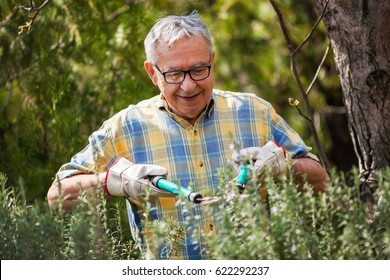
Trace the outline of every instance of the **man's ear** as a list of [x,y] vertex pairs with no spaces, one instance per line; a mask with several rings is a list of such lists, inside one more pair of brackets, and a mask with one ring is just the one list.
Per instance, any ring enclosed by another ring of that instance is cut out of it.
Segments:
[[149,61],[145,61],[144,63],[144,67],[150,78],[155,86],[158,86],[157,81],[158,81],[157,74],[152,63]]
[[213,51],[211,58],[211,62],[213,65],[215,58],[215,51]]

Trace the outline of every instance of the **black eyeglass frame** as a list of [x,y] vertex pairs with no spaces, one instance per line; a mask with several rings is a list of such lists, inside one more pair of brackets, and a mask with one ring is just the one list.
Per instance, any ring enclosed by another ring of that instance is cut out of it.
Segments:
[[[187,70],[172,70],[164,72],[163,72],[159,69],[157,65],[154,65],[154,66],[160,73],[164,78],[165,82],[169,84],[178,84],[182,83],[185,79],[186,75],[189,74],[190,78],[194,81],[201,81],[206,79],[210,76],[211,70],[212,65],[208,65],[200,66]],[[184,73],[183,79],[181,81],[175,82],[168,82],[165,75],[169,73],[174,73],[172,72],[177,72]],[[191,72],[201,68],[208,68],[208,73],[206,77],[199,79],[194,79],[191,74]]]

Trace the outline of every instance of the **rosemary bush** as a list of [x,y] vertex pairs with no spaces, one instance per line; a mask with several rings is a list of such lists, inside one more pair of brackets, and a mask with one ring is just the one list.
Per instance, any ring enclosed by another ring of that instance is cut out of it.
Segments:
[[276,183],[268,177],[266,181],[268,201],[264,201],[258,188],[248,188],[246,196],[238,195],[227,201],[223,201],[219,207],[222,209],[219,219],[222,230],[221,236],[213,236],[209,237],[210,245],[210,258],[215,259],[329,259],[390,259],[390,222],[388,218],[390,214],[390,195],[389,170],[379,176],[379,184],[377,195],[381,197],[376,216],[373,222],[369,222],[366,205],[360,201],[358,175],[356,169],[348,179],[344,174],[333,174],[332,181],[327,192],[317,196],[313,196],[310,187],[306,185],[303,193],[297,191],[297,187],[292,182],[292,178],[283,177],[281,182]]
[[[378,175],[378,189],[377,194],[380,199],[376,216],[372,223],[367,221],[367,209],[360,199],[358,174],[355,169],[348,177],[342,173],[332,175],[332,181],[327,192],[314,197],[307,185],[303,193],[297,191],[297,187],[292,182],[292,178],[285,177],[276,183],[268,177],[265,182],[268,200],[264,199],[265,187],[258,189],[256,180],[252,180],[244,194],[239,195],[226,174],[220,174],[221,189],[218,194],[222,199],[218,203],[207,206],[210,211],[218,210],[216,227],[219,227],[219,234],[202,235],[202,240],[206,240],[209,259],[390,259],[390,182],[390,169]],[[46,202],[37,202],[32,205],[28,205],[6,186],[6,176],[0,173],[0,259],[139,259],[139,253],[129,235],[129,231],[124,210],[125,206],[122,199],[107,203],[101,194],[82,193],[79,204],[75,210],[69,213],[60,210],[55,212],[48,209]],[[178,225],[176,221],[167,218],[158,222],[153,222],[154,238],[153,245],[181,243],[184,237],[186,225]]]
[[6,188],[6,176],[0,173],[0,259],[131,259],[138,258],[138,252],[129,236],[129,229],[123,228],[122,211],[125,205],[120,201],[114,201],[107,204],[102,193],[93,195],[88,192],[82,192],[77,207],[70,213],[62,210],[56,211],[49,210],[46,202],[41,201],[29,206],[10,188]]

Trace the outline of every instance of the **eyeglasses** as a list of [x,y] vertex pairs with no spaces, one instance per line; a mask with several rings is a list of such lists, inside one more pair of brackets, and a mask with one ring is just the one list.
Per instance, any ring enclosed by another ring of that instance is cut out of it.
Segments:
[[163,75],[165,82],[169,84],[178,84],[183,82],[185,78],[186,74],[189,74],[192,80],[195,81],[200,81],[205,79],[209,77],[210,73],[211,65],[197,67],[186,71],[181,71],[175,70],[163,72],[156,66],[158,65],[154,65],[157,70]]

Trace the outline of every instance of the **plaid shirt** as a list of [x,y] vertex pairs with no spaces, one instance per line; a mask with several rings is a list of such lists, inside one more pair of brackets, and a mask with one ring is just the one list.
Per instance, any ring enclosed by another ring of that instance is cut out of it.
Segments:
[[[297,133],[278,115],[270,104],[253,94],[214,90],[209,105],[194,125],[170,112],[164,98],[160,95],[128,107],[105,122],[101,128],[89,137],[89,145],[82,151],[74,156],[70,162],[62,166],[57,175],[60,180],[76,174],[87,173],[96,173],[106,171],[118,157],[124,157],[134,163],[143,163],[159,165],[168,168],[167,179],[183,186],[191,185],[194,190],[202,194],[212,195],[218,187],[217,169],[226,167],[227,161],[232,156],[231,143],[238,143],[240,147],[260,147],[270,140],[276,140],[288,153],[288,157],[303,157],[309,155],[310,148],[306,146]],[[185,237],[179,249],[169,256],[172,259],[204,259],[201,246],[192,239],[195,227],[206,233],[211,231],[219,232],[214,216],[203,208],[207,206],[192,205],[193,213],[188,213],[181,204],[176,203],[177,197],[162,197],[151,203],[150,216],[152,220],[170,217],[178,221],[180,225],[185,225],[189,215],[201,217],[192,225],[187,227]],[[140,205],[135,201],[127,200],[129,222],[134,239],[138,242],[145,255],[152,254],[156,258],[165,259],[171,244],[166,244],[150,251],[145,240],[152,240],[151,232],[142,228],[144,224],[140,214]],[[147,239],[142,233],[146,233]]]

